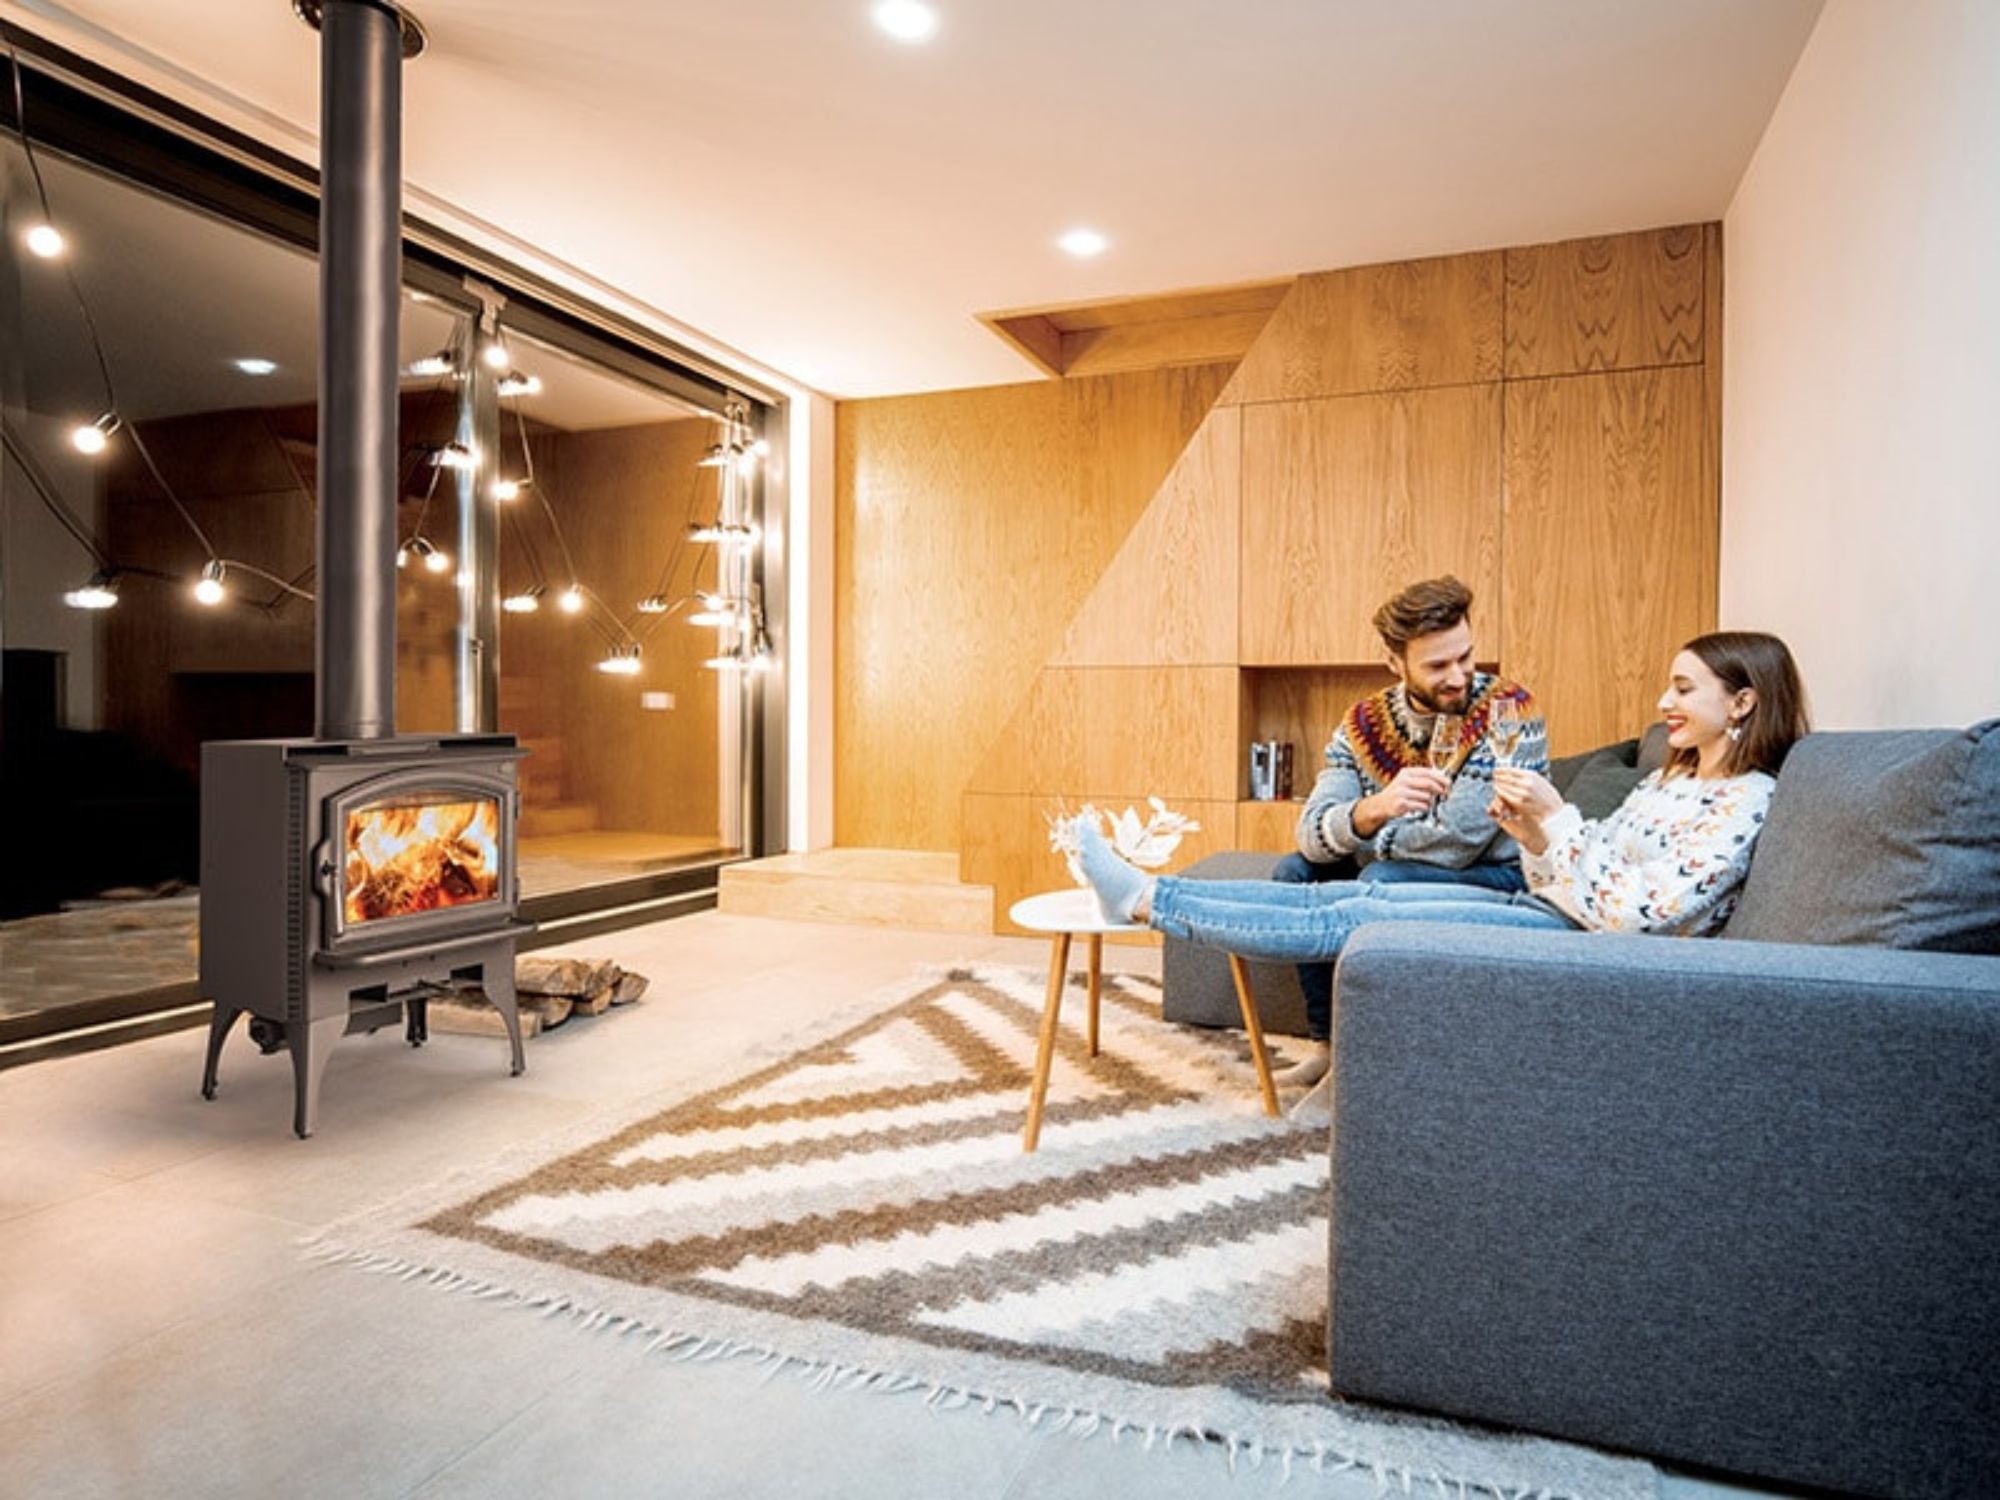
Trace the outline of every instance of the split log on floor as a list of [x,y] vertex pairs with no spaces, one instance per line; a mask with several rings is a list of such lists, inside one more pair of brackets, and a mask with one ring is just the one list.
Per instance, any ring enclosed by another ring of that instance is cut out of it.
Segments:
[[611,1006],[616,987],[608,985],[585,996],[575,998],[573,1002],[575,1013],[580,1015],[595,1016],[600,1015]]
[[[498,1010],[482,996],[462,996],[451,999],[432,999],[427,1006],[428,1026],[433,1033],[504,1036],[506,1032],[505,1024]],[[543,1029],[544,1021],[540,1012],[523,1005],[520,1009],[520,1020],[523,1039],[532,1038]]]
[[609,960],[523,957],[516,960],[515,980],[517,992],[575,997],[585,996],[616,984],[622,971],[616,963]]
[[517,996],[518,1005],[524,1017],[531,1013],[540,1017],[540,1030],[549,1030],[561,1025],[569,1018],[575,1006],[575,1002],[566,996],[522,993]]
[[611,997],[611,1005],[620,1006],[637,1000],[646,993],[649,983],[647,977],[630,971],[622,971]]

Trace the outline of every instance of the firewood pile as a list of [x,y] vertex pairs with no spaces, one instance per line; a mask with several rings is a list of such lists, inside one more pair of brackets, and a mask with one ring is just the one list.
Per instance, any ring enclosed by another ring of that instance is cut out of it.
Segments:
[[[647,977],[625,970],[610,960],[523,957],[516,959],[515,980],[523,1038],[563,1025],[576,1015],[596,1016],[638,1000],[647,991]],[[428,1006],[428,1029],[440,1033],[500,1035],[506,1030],[499,1013],[477,986],[466,986],[449,998],[432,999]]]

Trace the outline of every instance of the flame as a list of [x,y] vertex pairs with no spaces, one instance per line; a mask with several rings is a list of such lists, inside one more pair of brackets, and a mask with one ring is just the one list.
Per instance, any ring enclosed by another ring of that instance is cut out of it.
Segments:
[[344,908],[346,921],[351,924],[498,898],[500,887],[499,819],[496,799],[470,801],[374,804],[355,809],[347,817],[344,866]]

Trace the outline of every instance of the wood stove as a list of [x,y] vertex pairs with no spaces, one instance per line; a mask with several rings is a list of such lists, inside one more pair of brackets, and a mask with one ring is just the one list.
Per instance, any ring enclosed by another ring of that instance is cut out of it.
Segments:
[[203,747],[201,985],[215,1004],[203,1078],[203,1096],[214,1097],[221,1048],[238,1015],[249,1014],[252,1036],[266,1052],[289,1047],[295,1076],[294,1128],[302,1138],[312,1134],[327,1055],[343,1036],[401,1021],[412,1044],[424,1042],[427,998],[463,984],[477,984],[498,1009],[508,1029],[514,1074],[524,1066],[513,980],[514,944],[532,925],[518,921],[516,764],[524,754],[506,734],[343,741],[292,739],[209,743]]
[[[515,1075],[524,1067],[512,969],[515,939],[532,928],[516,920],[517,748],[511,736],[468,732],[440,738],[397,737],[394,720],[398,345],[401,251],[401,59],[422,50],[423,30],[394,0],[294,0],[321,37],[320,421],[316,590],[316,733],[314,739],[217,742],[202,747],[200,981],[214,1005],[202,1093],[214,1097],[220,1050],[238,1014],[250,1014],[252,1034],[266,1052],[289,1048],[295,1077],[294,1130],[311,1135],[327,1056],[342,1036],[403,1020],[412,1043],[424,1041],[426,999],[442,987],[477,980],[505,1019]],[[497,666],[497,600],[486,600],[462,644],[464,656]],[[495,705],[488,699],[460,727],[492,729]]]

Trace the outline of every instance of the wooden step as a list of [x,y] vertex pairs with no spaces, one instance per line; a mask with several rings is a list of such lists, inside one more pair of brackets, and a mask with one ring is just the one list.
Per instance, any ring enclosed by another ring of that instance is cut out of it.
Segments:
[[993,888],[964,884],[957,879],[958,855],[951,853],[837,847],[803,854],[787,854],[725,866],[720,875],[718,902],[721,911],[733,914],[987,935],[994,930]]
[[519,764],[522,788],[534,787],[547,792],[553,800],[560,800],[560,793],[564,785],[564,747],[561,738],[518,735],[521,748],[530,752],[527,758]]
[[586,832],[599,827],[599,811],[595,804],[583,803],[553,802],[529,804],[524,799],[518,831],[520,837],[533,838]]

